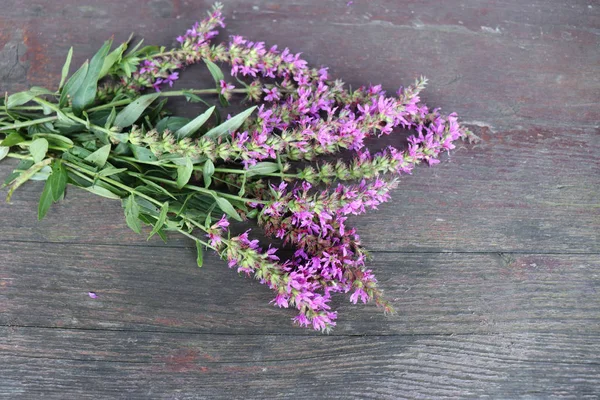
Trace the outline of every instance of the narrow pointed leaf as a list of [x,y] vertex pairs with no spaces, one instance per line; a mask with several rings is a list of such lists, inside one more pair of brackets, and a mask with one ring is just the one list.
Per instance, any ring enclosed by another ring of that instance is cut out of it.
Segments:
[[95,99],[97,90],[97,85],[104,62],[112,44],[112,40],[108,40],[93,57],[90,62],[86,75],[79,88],[72,97],[72,102],[73,112],[79,116],[83,110],[93,103]]
[[238,221],[242,221],[242,218],[232,205],[227,199],[220,197],[216,197],[215,199],[219,208],[225,213],[232,218]]
[[62,108],[67,104],[67,99],[73,97],[75,93],[80,87],[87,73],[89,66],[89,61],[86,61],[69,79],[64,86],[61,91],[61,96],[59,102],[59,107]]
[[109,71],[116,63],[120,62],[123,54],[127,47],[127,43],[125,42],[118,47],[106,56],[101,70],[99,76],[101,78],[107,75]]
[[53,202],[53,198],[52,194],[51,183],[47,180],[39,200],[38,207],[38,220],[42,220],[46,214]]
[[147,108],[155,99],[159,97],[160,93],[153,93],[151,94],[143,95],[133,102],[128,105],[122,110],[118,113],[115,119],[114,125],[124,128],[129,126],[135,123]]
[[73,52],[73,47],[71,47],[68,52],[66,60],[63,66],[62,71],[61,79],[59,85],[58,90],[60,90],[65,82],[68,75],[72,58]]
[[217,126],[208,131],[205,135],[206,137],[214,139],[224,136],[229,135],[240,127],[252,113],[252,112],[258,107],[254,106],[250,108],[237,115]]
[[147,239],[148,240],[153,236],[160,231],[165,223],[167,215],[169,208],[169,203],[165,202],[162,207],[158,218],[150,234]]
[[64,194],[67,184],[68,178],[68,174],[66,168],[60,160],[53,161],[52,172],[50,176],[46,182],[50,184],[52,195],[52,199],[57,202]]
[[208,59],[204,59],[204,61],[208,68],[218,88],[219,86],[220,88],[220,81],[224,79],[224,75],[220,68],[214,63]]
[[175,133],[175,137],[179,140],[189,137],[194,134],[197,130],[201,128],[210,117],[215,109],[215,106],[212,106],[206,111],[179,129]]

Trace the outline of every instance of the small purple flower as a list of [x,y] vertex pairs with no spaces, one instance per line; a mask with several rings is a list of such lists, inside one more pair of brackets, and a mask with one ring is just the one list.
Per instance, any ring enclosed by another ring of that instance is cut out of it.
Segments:
[[227,228],[230,224],[227,219],[226,216],[227,215],[223,215],[221,219],[211,227],[214,229],[220,228],[223,229]]
[[155,92],[160,92],[160,86],[163,82],[163,79],[159,78],[152,84],[152,87],[157,91]]
[[88,292],[88,296],[93,299],[95,299],[99,296],[94,292]]
[[281,95],[278,90],[277,87],[274,87],[270,89],[263,89],[264,93],[268,94],[263,98],[267,101],[276,101],[280,99]]

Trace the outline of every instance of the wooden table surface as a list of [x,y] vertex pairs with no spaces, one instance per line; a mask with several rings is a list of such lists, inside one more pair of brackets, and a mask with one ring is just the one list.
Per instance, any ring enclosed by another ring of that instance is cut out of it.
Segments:
[[[0,397],[8,399],[164,398],[169,399],[295,398],[384,399],[411,398],[599,398],[600,382],[600,3],[596,0],[486,0],[404,1],[224,0],[228,26],[222,38],[234,33],[301,51],[313,65],[329,65],[331,73],[354,86],[379,82],[391,91],[424,73],[431,81],[422,98],[427,104],[457,113],[483,140],[477,144],[462,143],[436,167],[418,167],[412,176],[404,176],[390,203],[354,220],[365,245],[373,251],[372,266],[398,313],[387,317],[373,306],[352,306],[343,296],[335,300],[340,310],[338,326],[330,336],[291,326],[292,311],[270,306],[271,292],[256,282],[238,276],[214,256],[208,256],[202,269],[196,268],[193,242],[175,235],[167,244],[135,235],[126,227],[119,203],[75,189],[40,222],[35,219],[42,183],[28,183],[14,195],[11,205],[0,203]],[[0,91],[15,92],[36,84],[55,88],[67,50],[73,44],[77,65],[90,57],[109,35],[120,41],[133,31],[149,43],[168,45],[210,7],[207,1],[162,0],[98,1],[0,0]],[[178,88],[194,84],[199,72],[189,69]],[[7,159],[0,163],[0,174],[5,177],[17,163]],[[386,142],[400,144],[400,137],[392,135]]]

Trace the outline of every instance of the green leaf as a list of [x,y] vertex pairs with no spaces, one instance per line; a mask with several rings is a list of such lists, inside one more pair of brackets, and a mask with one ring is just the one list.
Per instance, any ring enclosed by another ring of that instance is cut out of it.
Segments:
[[116,113],[116,108],[114,107],[112,107],[111,111],[105,122],[104,126],[106,129],[110,129],[114,123],[117,114]]
[[106,198],[118,200],[122,198],[118,195],[103,187],[96,185],[91,185],[93,186],[86,187],[82,187],[83,189],[88,191],[92,193]]
[[111,68],[117,63],[121,60],[123,54],[127,47],[127,42],[124,42],[118,47],[106,56],[99,75],[99,78],[106,76]]
[[162,193],[174,199],[176,199],[176,197],[171,194],[168,190],[154,182],[150,180],[145,178],[140,174],[132,173],[132,175],[136,176],[147,185],[151,187],[157,191]]
[[72,97],[72,104],[73,112],[77,115],[81,115],[82,111],[94,102],[97,90],[97,85],[104,62],[112,44],[112,39],[105,42],[98,52],[91,59],[86,75],[79,88]]
[[159,133],[163,133],[167,129],[172,132],[178,131],[181,128],[190,122],[190,119],[182,117],[165,117],[156,124],[155,128]]
[[76,91],[80,88],[83,81],[87,73],[89,66],[89,61],[86,61],[69,79],[66,83],[61,92],[61,96],[59,102],[59,108],[63,108],[67,103],[67,99],[73,97]]
[[71,47],[68,52],[66,60],[63,66],[62,71],[61,79],[60,81],[58,90],[60,91],[68,75],[72,58],[73,52],[73,47]]
[[252,112],[258,107],[254,106],[238,114],[230,119],[215,127],[208,131],[205,135],[206,137],[214,139],[227,135],[231,134],[231,132],[236,131],[245,121],[252,113]]
[[36,138],[46,138],[50,142],[64,149],[68,149],[73,147],[74,143],[71,139],[65,136],[57,134],[47,133],[37,133],[33,136]]
[[270,174],[279,171],[279,164],[272,162],[259,162],[247,169],[246,173],[248,177],[257,175],[261,175]]
[[106,177],[118,174],[124,172],[128,170],[127,168],[119,168],[109,167],[107,168],[102,170],[97,173],[99,174],[97,175]]
[[117,126],[124,128],[134,124],[143,113],[146,109],[155,99],[159,97],[160,93],[153,93],[141,96],[136,100],[128,105],[122,110],[118,113],[115,119],[114,124]]
[[206,64],[218,88],[220,87],[220,81],[224,79],[224,75],[220,68],[214,63],[207,59],[203,59]]
[[52,170],[50,166],[44,166],[41,170],[35,173],[30,179],[32,181],[45,181],[48,179],[52,172]]
[[13,132],[8,135],[0,144],[0,146],[10,147],[22,142],[26,139],[18,133],[17,132]]
[[35,163],[37,163],[43,160],[48,150],[48,145],[49,145],[47,140],[43,138],[40,138],[35,140],[30,144],[29,149]]
[[189,181],[191,177],[193,170],[193,164],[191,158],[186,157],[186,161],[185,165],[177,166],[177,187],[180,189],[184,187]]
[[63,195],[67,186],[68,176],[67,170],[63,164],[60,160],[53,161],[52,169],[52,173],[48,179],[46,184],[50,184],[52,199],[57,202]]
[[203,126],[205,122],[209,119],[215,108],[215,106],[212,106],[206,111],[176,131],[175,134],[176,139],[179,140],[186,138],[194,134],[197,130]]
[[45,185],[39,200],[38,209],[38,220],[42,220],[46,214],[53,202],[53,197],[52,192],[51,185],[50,181],[46,181]]
[[84,159],[89,162],[94,164],[100,168],[104,167],[106,163],[111,150],[111,145],[107,144],[92,153]]
[[128,198],[123,199],[123,205],[125,209],[125,213],[126,221],[127,225],[136,233],[141,233],[141,222],[139,218],[139,214],[140,210],[138,204],[136,203],[135,198],[132,193]]
[[242,219],[238,213],[232,205],[227,199],[220,197],[216,197],[215,195],[215,199],[219,208],[225,213],[232,218],[238,221],[242,221]]
[[202,267],[203,263],[203,254],[202,243],[201,245],[200,241],[196,240],[197,259],[197,263],[198,267]]
[[137,52],[136,51],[140,48],[144,41],[144,39],[142,39],[128,52],[128,56]]
[[203,167],[203,173],[204,183],[207,188],[211,185],[212,180],[212,176],[213,176],[215,171],[215,167],[213,163],[209,158],[205,163]]
[[0,146],[0,160],[4,159],[7,155],[9,152],[10,148],[5,146]]
[[38,95],[49,94],[54,94],[47,89],[39,87],[31,87],[29,90],[21,92],[15,93],[9,96],[6,105],[7,109],[10,109],[14,107],[22,105],[28,102]]
[[162,228],[165,223],[167,215],[169,208],[169,203],[165,202],[162,207],[158,218],[150,234],[147,239],[148,240],[155,234],[159,232]]
[[137,160],[144,161],[156,161],[158,160],[155,155],[151,152],[151,150],[145,147],[137,146],[130,143],[130,149],[131,149],[134,156]]

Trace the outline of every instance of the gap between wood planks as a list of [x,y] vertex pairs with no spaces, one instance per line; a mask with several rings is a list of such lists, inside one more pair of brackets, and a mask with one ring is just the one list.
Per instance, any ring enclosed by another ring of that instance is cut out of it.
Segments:
[[[600,255],[600,252],[554,251],[548,251],[532,249],[522,250],[508,250],[504,249],[486,250],[475,250],[471,251],[465,250],[447,250],[443,249],[438,251],[430,250],[368,250],[373,254],[466,254],[483,255],[490,254],[494,255],[511,254],[549,255]],[[44,244],[62,246],[77,246],[100,247],[137,248],[158,248],[181,249],[190,249],[195,248],[193,244],[187,245],[168,244],[156,246],[157,245],[135,244],[93,243],[87,242],[60,242],[27,240],[16,240],[12,239],[4,240],[0,239],[0,243],[19,243]],[[285,248],[281,250],[291,250]]]

